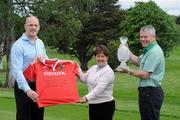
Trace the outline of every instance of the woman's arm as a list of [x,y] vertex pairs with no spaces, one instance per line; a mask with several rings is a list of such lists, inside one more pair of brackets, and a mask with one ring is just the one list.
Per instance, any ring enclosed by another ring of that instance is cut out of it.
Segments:
[[85,73],[84,74],[80,67],[78,67],[79,77],[80,81],[86,83],[87,78],[88,74],[87,72]]

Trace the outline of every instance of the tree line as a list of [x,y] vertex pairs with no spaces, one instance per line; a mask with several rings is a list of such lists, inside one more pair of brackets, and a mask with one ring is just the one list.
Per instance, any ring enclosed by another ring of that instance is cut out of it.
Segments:
[[[164,11],[157,6],[155,2],[151,1],[147,2],[148,3],[138,2],[136,3],[135,7],[125,10],[121,9],[121,5],[117,4],[117,0],[33,0],[29,1],[21,0],[0,0],[0,62],[2,61],[2,56],[6,55],[8,61],[10,61],[9,55],[11,46],[16,39],[20,36],[24,30],[23,27],[24,21],[26,16],[33,15],[37,16],[40,20],[41,26],[41,30],[39,36],[45,43],[45,45],[52,48],[56,48],[59,53],[66,53],[75,56],[80,61],[81,67],[84,71],[88,69],[88,61],[92,58],[94,53],[94,49],[97,45],[102,44],[106,45],[110,50],[110,57],[109,61],[110,65],[114,68],[119,64],[116,57],[117,49],[119,45],[119,36],[127,36],[129,39],[128,43],[130,48],[134,53],[139,54],[143,51],[139,42],[139,31],[142,26],[149,24],[153,25],[157,30],[158,42],[163,49],[166,56],[168,56],[173,47],[178,44],[179,37],[179,33],[176,29],[176,22],[171,19],[171,16],[167,15]],[[7,86],[11,78],[9,71],[10,71],[10,64],[7,67],[7,76],[5,86]]]

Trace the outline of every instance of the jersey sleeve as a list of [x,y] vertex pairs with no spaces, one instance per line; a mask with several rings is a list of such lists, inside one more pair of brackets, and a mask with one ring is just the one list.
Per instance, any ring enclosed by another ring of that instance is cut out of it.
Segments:
[[30,82],[35,80],[36,76],[35,72],[36,73],[35,71],[34,64],[30,64],[25,70],[23,73],[26,79],[26,80]]
[[73,65],[73,71],[76,76],[79,77],[79,72],[77,63],[74,62]]

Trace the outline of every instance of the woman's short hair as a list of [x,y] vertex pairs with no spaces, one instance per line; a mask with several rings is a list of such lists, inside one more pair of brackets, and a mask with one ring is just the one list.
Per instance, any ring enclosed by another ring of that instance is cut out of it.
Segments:
[[95,52],[95,56],[99,54],[103,54],[107,57],[109,57],[109,52],[108,48],[104,45],[100,45],[96,47]]

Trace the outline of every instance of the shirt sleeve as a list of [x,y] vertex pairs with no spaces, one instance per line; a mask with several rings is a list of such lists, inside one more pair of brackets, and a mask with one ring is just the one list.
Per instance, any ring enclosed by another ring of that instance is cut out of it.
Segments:
[[44,44],[43,45],[44,47],[43,52],[44,50],[44,55],[45,59],[49,59],[48,58],[46,51]]
[[87,78],[88,76],[88,72],[84,73],[83,72],[80,67],[78,67],[78,72],[79,74],[78,78],[79,76],[80,81],[86,83]]
[[21,49],[24,49],[20,46],[16,45],[14,45],[11,50],[11,59],[12,75],[13,77],[17,82],[19,89],[21,89],[25,92],[27,92],[30,88],[26,80],[25,79],[24,75],[23,74],[23,50]]
[[90,92],[86,95],[87,99],[90,100],[101,94],[107,87],[108,85],[113,84],[114,78],[114,73],[112,71],[108,70],[109,71],[104,72],[100,75],[98,79],[101,79],[97,81],[99,81],[96,87]]
[[155,68],[156,69],[159,59],[159,55],[155,53],[150,53],[152,54],[149,54],[144,62],[144,67],[141,69],[148,72],[154,72]]

